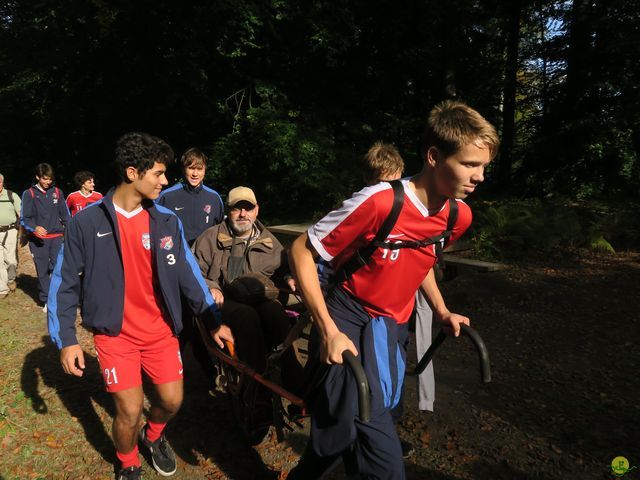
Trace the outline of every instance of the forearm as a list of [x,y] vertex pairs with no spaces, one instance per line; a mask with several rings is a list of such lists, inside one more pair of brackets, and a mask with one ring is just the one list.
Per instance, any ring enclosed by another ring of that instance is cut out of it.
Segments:
[[297,286],[303,297],[307,307],[314,319],[314,322],[322,337],[326,339],[339,331],[329,313],[320,287],[314,259],[314,251],[308,240],[307,234],[305,233],[294,241],[292,245],[289,259],[292,272],[297,282]]

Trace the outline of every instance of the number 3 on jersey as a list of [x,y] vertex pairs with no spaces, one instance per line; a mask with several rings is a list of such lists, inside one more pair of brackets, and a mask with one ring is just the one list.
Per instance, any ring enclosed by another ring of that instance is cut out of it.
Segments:
[[168,265],[174,265],[176,262],[175,255],[173,254],[168,254],[166,257]]

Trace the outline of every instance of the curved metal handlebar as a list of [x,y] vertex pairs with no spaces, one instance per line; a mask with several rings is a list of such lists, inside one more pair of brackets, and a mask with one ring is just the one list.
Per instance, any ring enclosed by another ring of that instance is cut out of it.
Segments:
[[345,350],[342,354],[343,361],[351,370],[356,381],[357,386],[359,413],[359,417],[362,422],[369,422],[371,415],[370,394],[370,390],[367,378],[363,368],[360,362],[354,354],[350,350]]
[[[483,383],[491,383],[491,372],[489,355],[485,344],[483,340],[476,330],[464,324],[461,324],[461,335],[466,336],[470,339],[477,351],[480,365],[480,373]],[[415,369],[415,374],[420,375],[431,361],[435,352],[448,336],[445,332],[441,330],[429,348],[420,360]]]

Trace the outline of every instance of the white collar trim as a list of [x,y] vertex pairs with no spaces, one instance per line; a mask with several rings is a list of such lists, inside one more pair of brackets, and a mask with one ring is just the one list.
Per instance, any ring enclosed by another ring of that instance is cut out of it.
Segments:
[[128,219],[132,218],[138,214],[143,210],[143,207],[141,206],[130,212],[127,212],[123,209],[114,203],[114,207],[115,211],[123,216]]

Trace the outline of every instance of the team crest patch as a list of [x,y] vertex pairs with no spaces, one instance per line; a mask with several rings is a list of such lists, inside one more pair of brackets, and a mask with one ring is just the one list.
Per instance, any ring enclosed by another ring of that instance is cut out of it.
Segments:
[[160,248],[166,250],[171,250],[173,246],[173,243],[172,236],[167,236],[160,239]]
[[142,234],[142,244],[145,249],[149,250],[151,247],[150,235],[149,233],[146,233]]
[[210,214],[211,210],[211,206],[212,205],[208,204],[204,206],[204,211],[205,213]]

